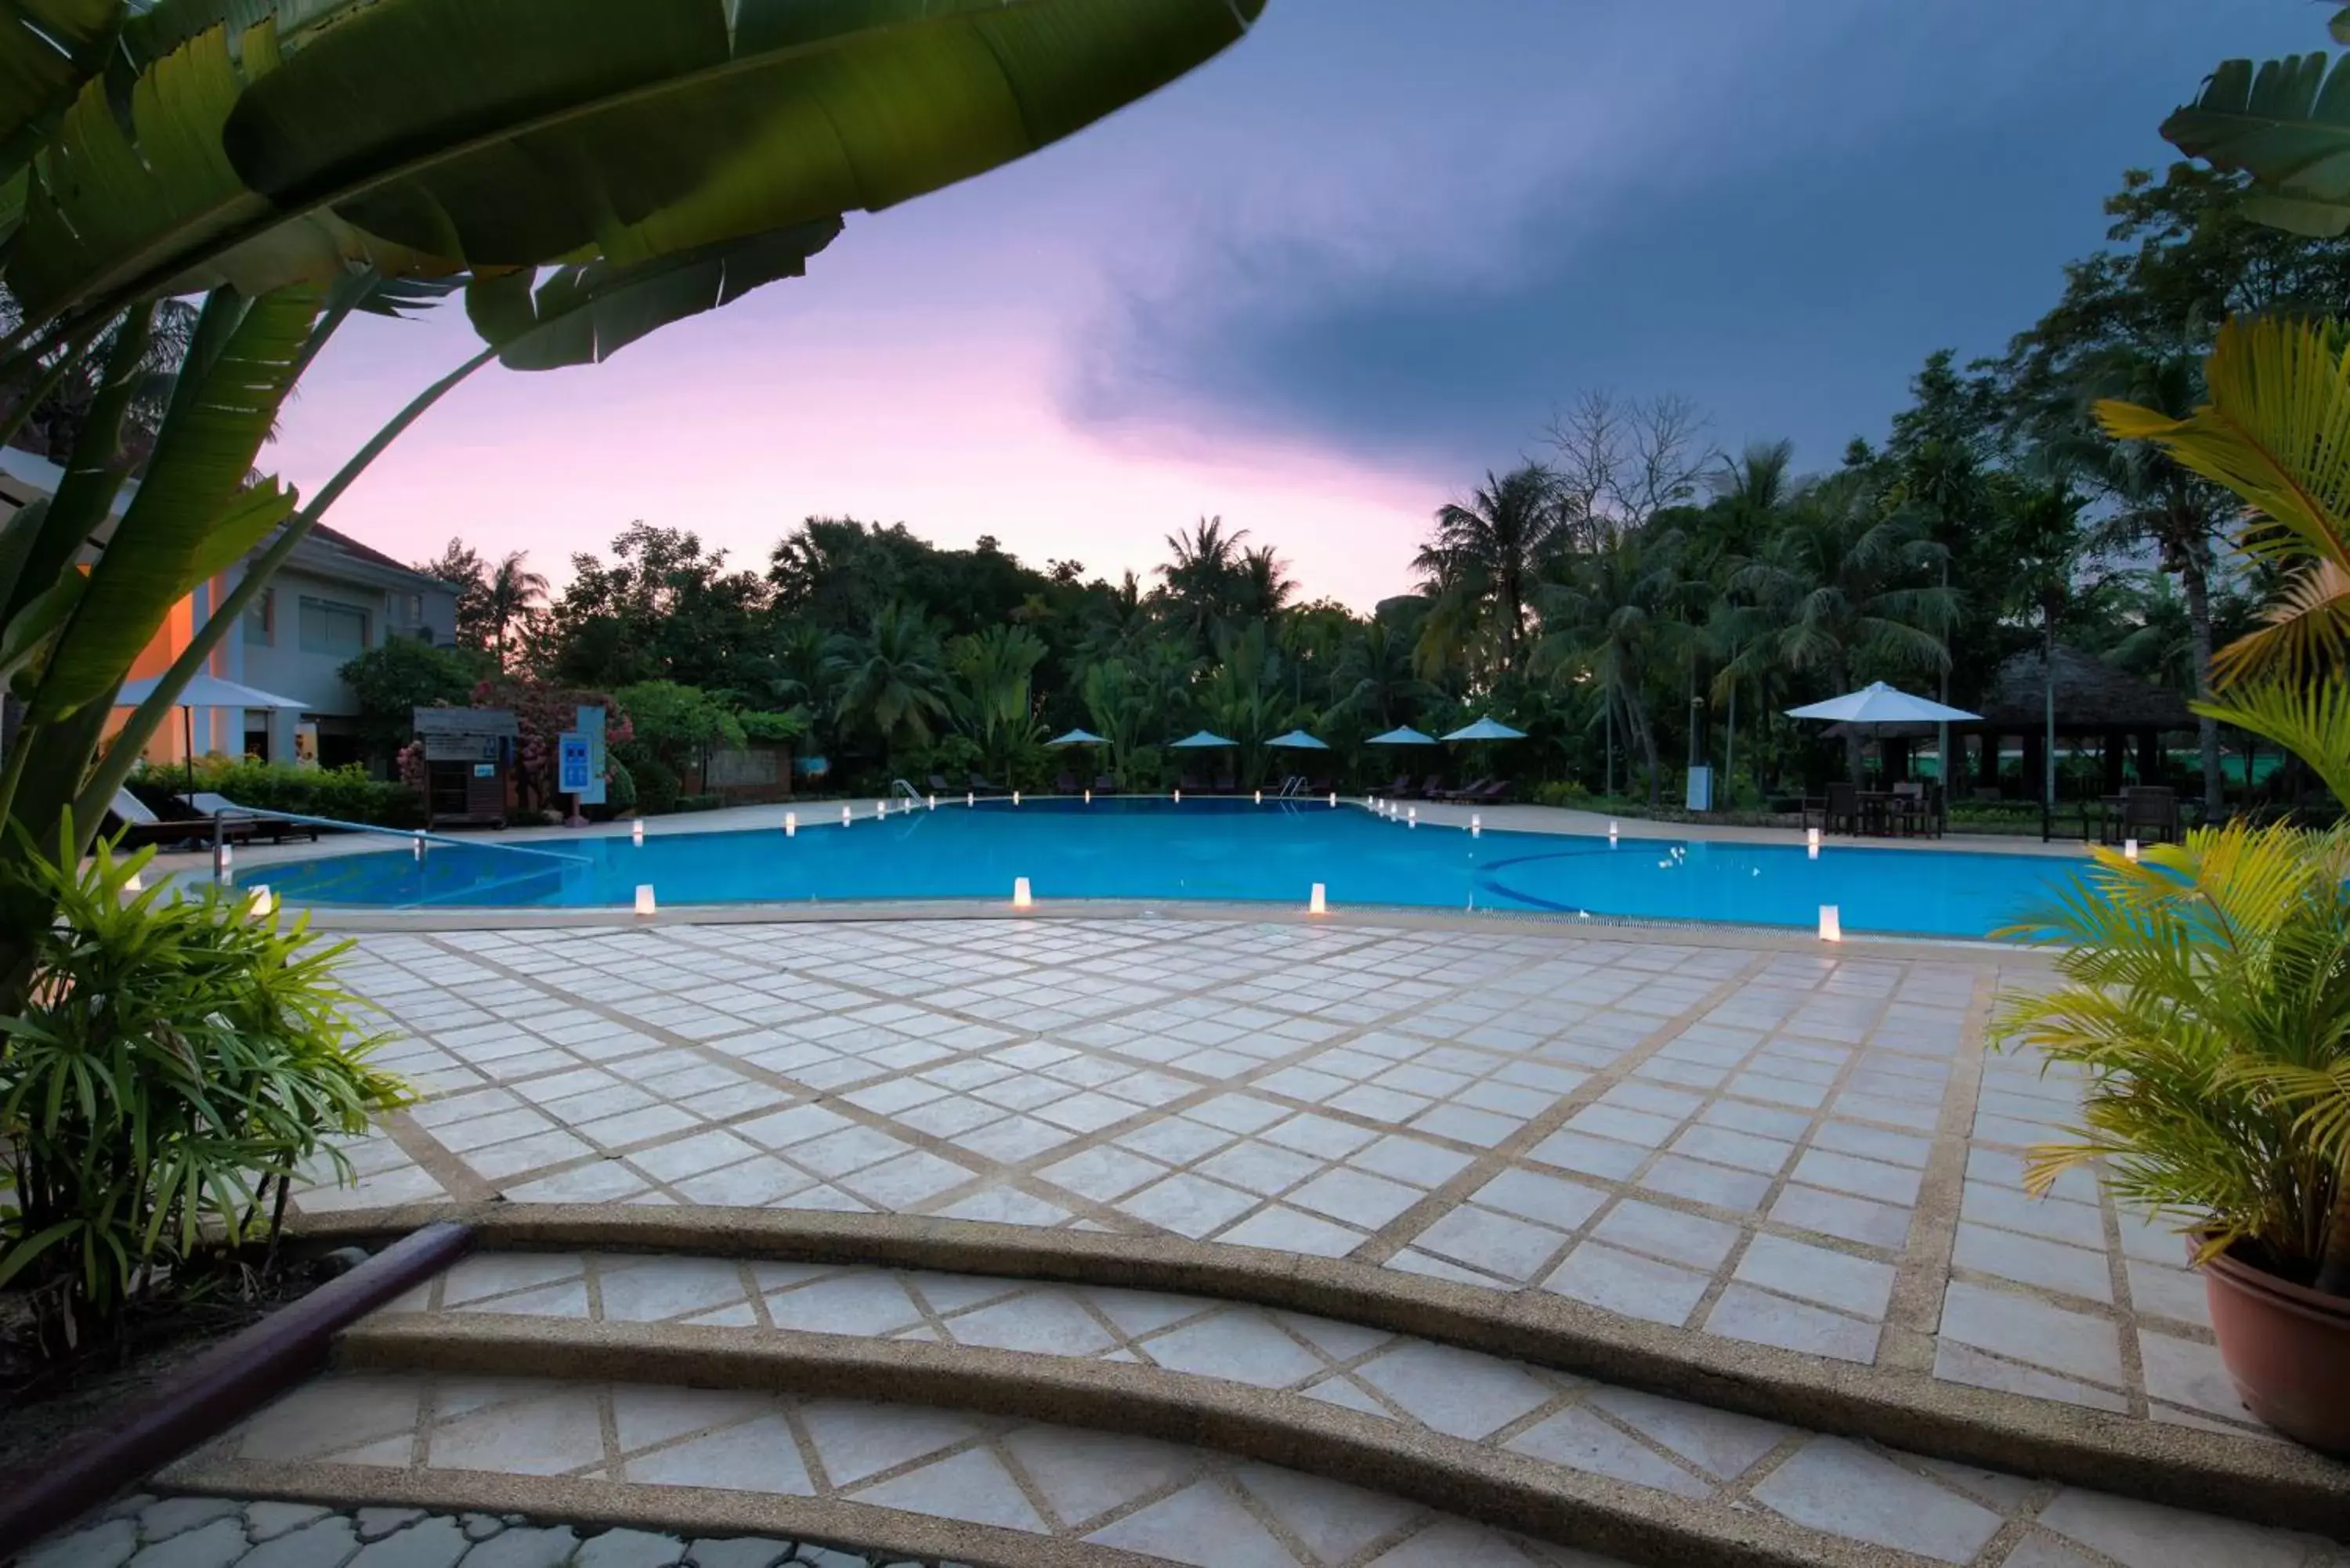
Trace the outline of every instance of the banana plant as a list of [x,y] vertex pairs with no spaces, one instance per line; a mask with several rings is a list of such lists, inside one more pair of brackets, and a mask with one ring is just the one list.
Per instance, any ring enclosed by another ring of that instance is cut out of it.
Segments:
[[[86,838],[143,744],[253,597],[359,472],[431,404],[492,359],[523,371],[598,362],[643,334],[799,272],[852,211],[886,207],[1025,156],[1183,74],[1243,36],[1261,0],[0,0],[0,280],[22,311],[0,354],[0,389],[17,419],[73,355],[110,341],[101,390],[53,501],[0,530],[0,668],[26,702],[27,722],[0,769],[1,858],[40,853],[69,815]],[[249,473],[285,399],[336,327],[356,309],[402,309],[429,296],[462,284],[484,350],[420,395],[307,504]],[[107,534],[128,478],[120,437],[156,299],[197,292],[206,300],[145,472]],[[120,680],[179,598],[276,535],[93,767]],[[0,908],[0,992],[5,988],[45,910]],[[107,535],[86,576],[75,560]]]

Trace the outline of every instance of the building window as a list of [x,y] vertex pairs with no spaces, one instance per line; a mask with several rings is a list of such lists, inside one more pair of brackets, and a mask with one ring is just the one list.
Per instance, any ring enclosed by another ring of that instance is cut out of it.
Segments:
[[267,647],[275,645],[275,589],[265,589],[248,607],[244,617],[244,641],[249,645]]
[[369,645],[369,616],[366,608],[305,597],[299,600],[299,646],[303,651],[348,657],[365,651]]

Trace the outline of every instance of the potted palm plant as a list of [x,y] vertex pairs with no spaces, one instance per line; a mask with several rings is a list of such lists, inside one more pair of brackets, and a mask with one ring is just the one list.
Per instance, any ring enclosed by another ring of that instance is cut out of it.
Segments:
[[2064,945],[2055,989],[2010,1000],[2003,1023],[2013,1040],[2087,1073],[2079,1139],[2033,1151],[2027,1179],[2039,1190],[2084,1160],[2105,1159],[2106,1182],[2124,1203],[2190,1220],[2189,1250],[2203,1272],[2220,1354],[2248,1407],[2274,1428],[2324,1452],[2350,1454],[2350,827],[2323,832],[2230,824],[2147,852],[2140,862],[2101,850],[2096,867],[2023,930]]
[[[2057,987],[2009,1000],[2003,1020],[2013,1041],[2086,1071],[2082,1134],[2075,1142],[2034,1151],[2029,1178],[2042,1191],[2069,1167],[2101,1158],[2116,1197],[2147,1210],[2188,1218],[2192,1257],[2204,1272],[2220,1353],[2249,1408],[2280,1431],[2323,1451],[2350,1457],[2350,820],[2323,830],[2286,824],[2203,828],[2135,862],[2107,850],[2066,895],[2012,931],[2062,944]],[[2236,493],[2248,508],[2239,546],[2280,570],[2284,586],[2259,628],[2214,659],[2220,698],[2197,709],[2291,747],[2341,803],[2350,804],[2350,345],[2334,323],[2276,318],[2229,322],[2204,368],[2207,402],[2183,420],[2126,404],[2100,403],[2097,417],[2114,437],[2153,442],[2180,466]]]

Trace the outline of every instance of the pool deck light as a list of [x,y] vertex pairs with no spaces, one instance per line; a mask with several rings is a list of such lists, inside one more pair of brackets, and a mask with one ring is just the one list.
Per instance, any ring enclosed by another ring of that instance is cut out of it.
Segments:
[[1028,909],[1033,907],[1033,898],[1030,879],[1024,876],[1014,878],[1012,902],[1014,909]]
[[841,819],[842,826],[850,826],[853,819],[852,809],[845,804],[842,807]]
[[631,838],[634,846],[641,846],[645,840],[645,825],[642,818],[632,820],[631,828]]
[[2138,862],[2140,856],[2139,841],[2133,837],[2125,841],[2124,853],[2126,859],[2133,863]]
[[1416,830],[1418,821],[1417,805],[1407,808],[1408,826]]
[[1821,941],[1840,942],[1842,939],[1839,907],[1835,905],[1823,905],[1819,907],[1818,922],[1818,935]]
[[1482,815],[1472,813],[1470,825],[1470,831],[1472,837],[1482,836]]
[[1262,788],[1253,791],[1253,805],[1262,805],[1263,802],[1263,796]]
[[1611,819],[1608,826],[1607,836],[1612,845],[1617,841],[1619,835],[1619,824],[1615,820]]
[[797,820],[795,812],[785,812],[783,826],[785,835],[788,837],[793,837],[796,836]]
[[1014,806],[1018,806],[1021,803],[1021,792],[1015,789],[1012,794],[1012,803]]
[[1318,882],[1312,884],[1309,897],[1308,914],[1313,915],[1326,915],[1326,884]]
[[248,900],[247,912],[251,918],[256,919],[265,919],[274,913],[276,906],[276,895],[268,885],[255,885]]
[[1180,787],[1177,787],[1173,792],[1173,802],[1178,805],[1181,803],[1182,794]]
[[1092,801],[1092,790],[1088,787],[1083,791],[1084,804],[1090,805]]
[[1822,848],[1822,836],[1821,829],[1814,827],[1807,828],[1807,850],[1809,857],[1814,859],[1818,858]]
[[634,913],[640,918],[650,918],[655,915],[657,909],[654,886],[650,883],[636,886],[634,898]]
[[426,839],[423,834],[420,831],[412,838],[412,858],[421,862],[426,857]]

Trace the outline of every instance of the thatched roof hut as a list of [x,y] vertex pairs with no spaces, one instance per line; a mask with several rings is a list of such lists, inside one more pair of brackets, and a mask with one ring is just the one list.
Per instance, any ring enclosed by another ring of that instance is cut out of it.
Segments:
[[[2059,644],[2054,652],[2055,724],[2061,735],[2137,734],[2192,728],[2196,722],[2184,698],[2080,650]],[[2012,656],[1999,666],[1988,695],[1976,706],[1981,720],[1949,726],[1953,733],[2038,732],[2046,723],[2046,661],[2038,649]],[[1938,732],[1933,723],[1865,725],[1860,732],[1870,738],[1921,739]],[[1826,732],[1840,738],[1846,728],[1838,724]]]

